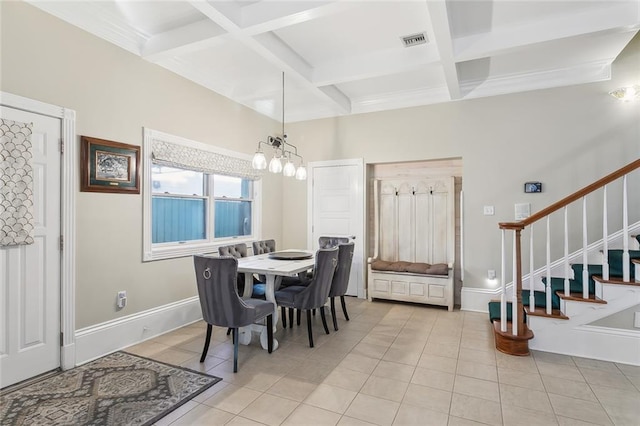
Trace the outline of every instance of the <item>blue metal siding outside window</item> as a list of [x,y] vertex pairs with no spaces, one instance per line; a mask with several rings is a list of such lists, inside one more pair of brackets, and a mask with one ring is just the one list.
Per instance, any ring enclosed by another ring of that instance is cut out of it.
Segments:
[[206,238],[206,199],[152,196],[152,243],[160,243],[199,240]]
[[250,235],[251,233],[251,202],[247,201],[233,200],[215,200],[215,230],[214,234],[215,238],[219,238]]

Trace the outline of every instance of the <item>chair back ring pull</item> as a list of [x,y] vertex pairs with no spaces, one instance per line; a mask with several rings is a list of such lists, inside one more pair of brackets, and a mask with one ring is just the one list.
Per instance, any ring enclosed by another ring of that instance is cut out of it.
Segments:
[[209,267],[207,267],[203,272],[203,277],[207,280],[211,278],[211,271]]

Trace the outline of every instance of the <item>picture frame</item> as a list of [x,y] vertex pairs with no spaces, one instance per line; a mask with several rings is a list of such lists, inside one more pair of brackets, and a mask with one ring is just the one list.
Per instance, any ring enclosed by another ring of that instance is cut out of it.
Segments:
[[80,190],[84,192],[94,192],[140,194],[141,169],[140,158],[140,146],[132,145],[85,136],[81,136],[81,185]]

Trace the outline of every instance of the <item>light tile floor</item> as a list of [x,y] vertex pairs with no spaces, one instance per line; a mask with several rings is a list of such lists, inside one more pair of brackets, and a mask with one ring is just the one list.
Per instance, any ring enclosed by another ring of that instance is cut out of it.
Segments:
[[205,372],[223,378],[220,382],[157,422],[156,426],[173,425],[449,425],[615,425],[640,426],[640,367],[630,366],[535,351],[530,357],[507,356],[495,350],[492,330],[486,314],[446,310],[434,307],[366,301],[348,297],[347,303],[351,321],[347,322],[338,308],[339,332],[333,331],[329,314],[330,336],[324,333],[319,316],[314,317],[315,348],[309,348],[304,315],[301,326],[276,332],[281,347],[271,354],[261,349],[255,335],[250,346],[240,346],[239,373],[232,373],[232,344],[224,329],[215,327],[206,363],[199,363],[206,325],[200,322],[128,348],[129,352]]

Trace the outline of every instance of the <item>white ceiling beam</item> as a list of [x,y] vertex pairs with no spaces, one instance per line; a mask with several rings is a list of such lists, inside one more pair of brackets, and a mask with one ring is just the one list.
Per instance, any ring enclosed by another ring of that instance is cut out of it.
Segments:
[[348,2],[333,0],[328,1],[274,2],[260,1],[241,8],[241,25],[245,32],[250,35],[273,31],[286,27],[343,12],[356,6],[357,2]]
[[422,68],[437,63],[440,59],[437,47],[431,44],[402,49],[388,49],[358,56],[347,58],[343,60],[326,62],[315,66],[313,72],[313,83],[320,86],[343,83],[367,78],[371,78],[402,73]]
[[213,39],[218,38],[227,32],[208,19],[204,19],[191,24],[179,27],[175,29],[158,34],[149,39],[142,49],[142,57],[152,62],[156,61],[163,57],[169,56],[173,56],[201,49],[205,45],[211,44]]
[[442,67],[445,79],[451,100],[461,99],[461,92],[457,69],[454,59],[453,45],[446,3],[446,0],[433,0],[427,2],[427,11],[433,32],[431,37],[438,49]]
[[349,113],[352,109],[347,96],[337,94],[338,90],[334,90],[316,87],[311,81],[312,69],[309,64],[273,33],[267,33],[254,37],[247,34],[237,24],[218,8],[210,3],[198,1],[189,1],[193,6],[239,41],[276,67],[286,72],[290,78],[296,79],[303,87],[321,98],[330,100],[334,103],[345,113]]
[[581,13],[549,18],[542,20],[519,25],[492,29],[490,33],[480,34],[457,38],[453,40],[455,60],[459,62],[483,58],[506,53],[522,47],[555,40],[589,34],[616,31],[635,31],[640,28],[639,3],[625,3],[617,4],[613,3],[605,8],[592,9]]

